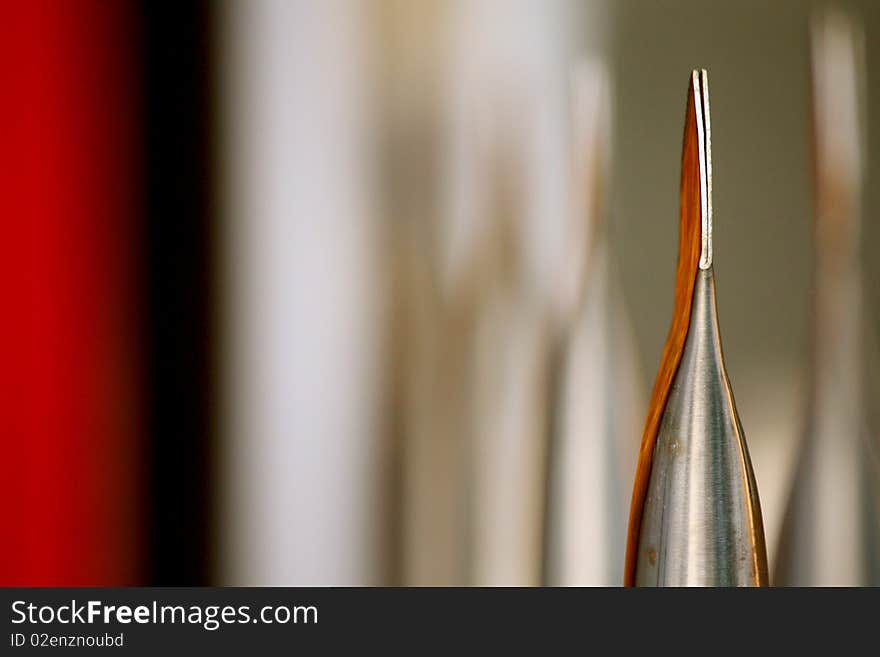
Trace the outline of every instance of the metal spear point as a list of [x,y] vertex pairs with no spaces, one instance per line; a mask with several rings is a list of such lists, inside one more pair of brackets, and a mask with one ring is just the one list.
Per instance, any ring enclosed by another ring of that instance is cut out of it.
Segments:
[[715,298],[712,244],[712,186],[711,141],[707,72],[694,70],[690,78],[683,145],[681,181],[680,246],[673,318],[651,400],[639,457],[631,509],[625,576],[626,585],[651,586],[759,586],[768,584],[766,551],[759,499],[746,444],[723,359]]

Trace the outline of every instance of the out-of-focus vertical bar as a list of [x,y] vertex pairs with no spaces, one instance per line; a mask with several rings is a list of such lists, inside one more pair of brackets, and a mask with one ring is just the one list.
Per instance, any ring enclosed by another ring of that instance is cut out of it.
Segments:
[[815,14],[812,26],[813,127],[815,167],[815,285],[812,366],[809,403],[795,476],[782,528],[775,574],[775,584],[802,586],[852,586],[880,584],[880,445],[875,427],[869,427],[870,383],[867,362],[876,352],[866,348],[865,313],[861,256],[864,147],[864,36],[854,19],[836,11]]
[[261,0],[229,2],[223,9],[221,36],[222,170],[220,175],[224,214],[222,261],[224,290],[221,425],[224,436],[222,510],[222,581],[229,584],[320,585],[381,583],[381,484],[386,459],[376,434],[376,399],[383,385],[378,374],[380,290],[373,242],[377,233],[371,217],[369,131],[369,49],[365,3],[343,0],[316,3]]
[[121,585],[141,582],[141,471],[138,330],[140,321],[137,240],[139,220],[137,105],[137,31],[128,4],[90,0],[74,3],[38,1],[5,3],[0,28],[0,121],[4,132],[0,163],[0,221],[3,236],[0,263],[0,292],[4,313],[0,329],[3,369],[0,409],[2,456],[0,478],[0,583],[7,585]]
[[471,583],[479,585],[534,585],[540,583],[544,500],[546,401],[544,386],[547,369],[544,350],[547,330],[538,304],[523,289],[523,262],[519,252],[517,224],[525,198],[520,194],[524,164],[516,135],[507,133],[501,142],[489,145],[487,174],[483,180],[488,199],[487,210],[492,227],[485,248],[484,262],[491,263],[485,272],[475,313],[471,373],[472,444],[468,446],[472,522]]
[[458,527],[464,542],[464,581],[482,584],[536,584],[541,578],[547,411],[545,388],[548,314],[564,243],[566,223],[570,217],[567,166],[567,63],[572,41],[572,3],[562,0],[550,2],[481,0],[454,3],[448,81],[447,206],[439,242],[441,291],[459,317],[457,344],[464,343],[458,390],[464,390],[461,429],[446,438],[449,444],[457,440],[459,485],[450,492],[459,498],[456,517],[450,519],[449,533]]
[[145,233],[147,306],[146,340],[150,483],[149,536],[151,583],[159,585],[202,585],[209,584],[213,544],[211,533],[212,452],[214,439],[213,412],[216,386],[213,371],[215,340],[214,246],[215,220],[213,202],[212,10],[207,2],[184,3],[171,10],[148,0],[140,5],[143,36],[143,147],[147,221]]
[[605,67],[598,59],[584,61],[574,69],[572,93],[573,196],[577,221],[573,222],[566,258],[561,262],[557,304],[563,360],[559,396],[551,410],[559,416],[552,439],[549,491],[547,582],[556,585],[617,585],[623,580],[623,561],[626,539],[626,518],[629,480],[635,467],[643,403],[632,329],[625,308],[609,243],[612,233],[606,206],[611,152],[611,87]]
[[457,504],[459,454],[454,447],[462,435],[454,429],[457,403],[467,393],[459,387],[459,341],[453,323],[446,323],[437,284],[437,259],[433,240],[441,214],[440,201],[444,180],[438,169],[445,104],[440,85],[448,58],[448,3],[441,0],[414,3],[408,0],[382,0],[379,5],[380,61],[377,66],[381,84],[379,140],[381,147],[382,262],[388,277],[387,385],[384,406],[384,427],[394,457],[392,475],[388,484],[388,528],[390,543],[385,559],[393,583],[412,584],[456,583],[452,572],[458,570],[462,528],[447,522],[459,508]]

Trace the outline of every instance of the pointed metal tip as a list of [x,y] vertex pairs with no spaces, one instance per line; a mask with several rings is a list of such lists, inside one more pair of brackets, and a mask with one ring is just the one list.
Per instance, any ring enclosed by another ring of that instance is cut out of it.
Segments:
[[701,248],[700,253],[699,268],[705,270],[711,267],[713,258],[712,247],[712,172],[711,149],[711,129],[708,82],[708,74],[705,69],[693,70],[692,76],[694,91],[699,154],[700,204],[700,240]]
[[767,583],[766,551],[757,488],[723,360],[715,304],[712,247],[712,185],[711,140],[707,71],[692,70],[688,92],[682,157],[679,257],[673,317],[651,398],[634,482],[625,568],[625,584],[763,585]]
[[694,69],[690,74],[685,116],[681,164],[679,257],[676,276],[675,303],[672,320],[654,386],[648,410],[633,488],[625,568],[625,585],[635,585],[639,554],[638,548],[655,447],[662,418],[685,347],[689,332],[696,283],[702,273],[711,276],[712,258],[711,148],[708,91],[708,73],[702,69]]
[[694,69],[690,76],[683,145],[681,177],[682,211],[681,226],[688,254],[693,246],[699,269],[705,270],[711,268],[713,261],[713,229],[711,130],[708,84],[708,72],[704,69]]

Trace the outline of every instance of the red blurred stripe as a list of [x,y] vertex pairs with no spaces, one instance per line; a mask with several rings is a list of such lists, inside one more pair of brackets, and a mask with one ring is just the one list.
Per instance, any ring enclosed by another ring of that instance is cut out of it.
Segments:
[[0,585],[106,585],[134,583],[139,576],[139,481],[136,338],[135,241],[138,171],[135,31],[129,3],[92,0],[68,1],[0,2],[0,131],[0,286],[2,370],[0,397],[0,513],[3,528],[0,543]]

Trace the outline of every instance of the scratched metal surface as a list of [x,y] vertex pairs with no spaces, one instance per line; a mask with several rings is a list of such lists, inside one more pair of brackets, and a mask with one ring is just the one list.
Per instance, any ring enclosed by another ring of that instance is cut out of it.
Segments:
[[658,434],[639,544],[636,584],[642,586],[751,586],[767,584],[767,564],[759,499],[746,444],[723,361],[715,300],[714,274],[711,268],[698,272],[689,332],[680,366],[675,378]]

